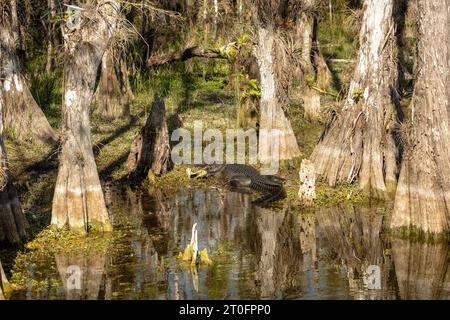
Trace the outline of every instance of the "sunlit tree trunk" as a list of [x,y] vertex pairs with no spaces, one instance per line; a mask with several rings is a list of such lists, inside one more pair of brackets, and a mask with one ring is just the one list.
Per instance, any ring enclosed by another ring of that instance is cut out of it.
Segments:
[[208,19],[208,5],[209,7],[208,1],[210,0],[203,0],[203,3],[201,7],[200,7],[202,11],[202,15],[201,13],[202,19],[204,36],[204,40],[205,44],[208,42],[210,29],[210,25]]
[[130,149],[130,153],[127,160],[127,166],[131,173],[133,170],[137,176],[146,177],[149,173],[159,176],[166,173],[171,169],[172,165],[170,157],[170,140],[167,122],[165,105],[163,100],[159,97],[155,97],[150,115],[140,133],[133,142]]
[[258,61],[259,70],[261,82],[260,112],[260,131],[263,130],[268,134],[260,134],[259,141],[260,146],[259,155],[262,162],[266,161],[275,156],[272,147],[277,139],[279,142],[279,160],[291,159],[300,155],[298,144],[290,123],[285,112],[288,102],[288,95],[289,79],[283,79],[285,70],[291,66],[286,66],[286,53],[282,44],[274,17],[274,13],[278,10],[276,4],[269,0],[253,0],[251,7],[253,14],[253,23],[256,29],[257,41],[255,49],[255,55]]
[[9,283],[7,279],[1,263],[1,260],[0,263],[0,300],[5,300],[4,292],[9,288]]
[[46,71],[47,75],[51,75],[51,74],[54,70],[54,60],[53,56],[54,52],[54,42],[56,29],[55,28],[56,7],[55,0],[48,0],[49,15],[47,29],[47,54]]
[[[94,225],[106,231],[111,229],[109,219],[93,153],[91,139],[89,115],[89,108],[93,96],[96,76],[99,65],[119,22],[119,4],[115,1],[98,1],[98,6],[83,11],[81,27],[73,32],[64,34],[66,62],[64,69],[64,95],[61,150],[58,176],[53,200],[52,215],[52,224],[61,227],[67,224],[73,229],[87,230],[89,225]],[[89,16],[90,22],[85,21]]]
[[443,232],[448,233],[450,229],[450,154],[449,150],[450,142],[450,132],[449,128],[450,112],[450,1],[446,0],[418,1],[419,26],[417,50],[418,56],[416,80],[411,104],[412,112],[412,127],[401,168],[399,183],[396,195],[391,227],[396,228],[415,228],[426,233],[435,234]]
[[[15,39],[15,45],[17,50],[20,51],[23,56],[26,56],[27,53],[25,47],[25,43],[24,39],[25,29],[23,25],[19,21],[19,17],[18,12],[20,9],[17,4],[17,0],[9,0],[10,9],[11,15],[11,27],[14,33]],[[28,0],[24,0],[25,6],[24,11],[28,11],[27,8],[29,4]],[[25,12],[26,17],[27,16],[28,20],[26,23],[29,21],[29,15]],[[21,3],[19,0],[19,6]]]
[[[8,167],[7,152],[5,144],[5,139],[3,122],[4,102],[3,94],[4,92],[0,87],[0,169],[0,243],[6,242],[6,243],[14,245],[20,244],[22,240],[27,234],[28,223],[21,207],[16,190],[12,183]],[[3,49],[0,47],[0,60],[3,56]]]
[[392,251],[395,267],[395,272],[401,299],[408,300],[427,300],[450,299],[450,271],[448,267],[448,262],[450,258],[449,246],[445,243],[424,243],[402,239],[392,239]]
[[101,77],[95,94],[96,112],[102,116],[102,118],[107,119],[124,118],[129,116],[129,110],[132,97],[132,92],[128,77],[128,70],[125,62],[121,59],[114,59],[113,51],[110,47],[103,56],[101,64]]
[[2,88],[4,97],[4,122],[7,133],[18,140],[34,139],[40,142],[56,142],[56,135],[48,122],[44,114],[35,101],[28,87],[22,74],[21,66],[17,54],[17,44],[19,41],[19,28],[17,16],[16,1],[10,1],[8,8],[2,12],[2,18],[0,21],[0,44],[2,48],[2,58],[0,62],[0,76],[3,84]]
[[305,117],[315,120],[319,120],[322,118],[321,113],[321,106],[320,95],[317,89],[326,90],[331,86],[332,76],[327,64],[320,50],[318,39],[318,14],[314,7],[318,5],[317,0],[303,0],[300,8],[294,23],[294,37],[297,49],[300,53],[299,69],[296,73],[296,77],[302,82],[302,95],[304,103]]
[[218,26],[219,12],[219,4],[218,0],[213,0],[214,13],[213,16],[213,40],[216,41],[217,39]]
[[397,84],[397,62],[395,34],[395,26],[392,13],[394,0],[366,0],[364,4],[364,15],[360,35],[360,45],[358,61],[350,85],[347,97],[340,112],[331,121],[326,127],[318,144],[313,152],[312,159],[316,166],[316,173],[325,176],[332,187],[340,182],[349,181],[359,178],[361,188],[366,189],[373,197],[386,197],[386,192],[395,190],[397,175],[398,148],[395,143],[394,134],[394,129],[398,116],[396,104],[398,95],[396,90]]

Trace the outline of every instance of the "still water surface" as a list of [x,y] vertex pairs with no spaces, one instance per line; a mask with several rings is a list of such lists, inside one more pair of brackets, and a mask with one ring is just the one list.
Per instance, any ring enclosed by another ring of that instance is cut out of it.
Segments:
[[[342,205],[309,212],[299,212],[288,208],[270,209],[253,206],[249,195],[213,189],[182,189],[176,194],[168,195],[159,190],[134,190],[123,188],[110,188],[105,197],[116,224],[124,214],[130,217],[132,232],[115,244],[115,250],[81,255],[58,254],[46,263],[29,263],[27,275],[27,289],[13,294],[15,299],[450,299],[450,247],[446,244],[422,243],[388,237],[386,233],[387,216],[385,208]],[[198,223],[199,249],[207,249],[214,262],[210,267],[191,267],[180,262],[177,256],[190,241],[193,223]]]

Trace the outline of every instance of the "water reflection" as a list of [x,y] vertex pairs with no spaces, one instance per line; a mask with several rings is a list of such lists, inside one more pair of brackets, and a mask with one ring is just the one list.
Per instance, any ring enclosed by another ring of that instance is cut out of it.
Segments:
[[395,269],[400,295],[402,299],[450,299],[450,294],[449,245],[440,243],[436,244],[425,243],[421,244],[399,239],[392,239],[392,248],[395,264]]
[[105,269],[106,255],[101,253],[93,253],[87,256],[78,254],[58,254],[55,258],[58,271],[64,288],[65,298],[69,300],[77,300],[84,299],[95,300],[99,298],[100,287]]
[[390,251],[390,243],[382,239],[384,214],[376,212],[376,208],[362,208],[354,206],[340,206],[335,208],[320,209],[316,214],[317,221],[322,235],[337,256],[336,262],[340,263],[341,270],[345,273],[348,280],[348,287],[351,295],[356,299],[390,299],[395,298],[395,282],[391,277],[391,271],[393,267]]
[[[166,194],[160,190],[134,190],[128,187],[109,187],[106,198],[114,225],[122,225],[120,231],[126,235],[116,239],[107,252],[93,252],[84,256],[59,254],[50,262],[33,261],[28,277],[31,281],[27,292],[19,293],[17,298],[41,299],[55,298],[78,299],[429,299],[450,299],[449,248],[447,244],[425,244],[386,237],[386,208],[369,208],[343,205],[331,208],[322,208],[314,212],[297,212],[286,206],[278,210],[253,206],[249,195],[210,189],[181,189],[178,194]],[[193,223],[198,223],[199,249],[207,249],[214,262],[210,267],[194,267],[181,263],[177,256],[190,241]]]

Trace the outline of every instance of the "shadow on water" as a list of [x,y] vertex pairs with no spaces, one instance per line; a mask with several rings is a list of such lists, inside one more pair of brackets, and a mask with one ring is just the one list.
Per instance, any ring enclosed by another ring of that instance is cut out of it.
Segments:
[[[249,299],[450,299],[449,245],[443,243],[431,244],[391,238],[386,233],[386,208],[369,208],[353,206],[341,206],[319,209],[315,212],[296,212],[287,207],[275,210],[253,206],[249,195],[210,189],[182,189],[176,194],[166,194],[160,190],[134,190],[128,187],[108,188],[106,199],[114,225],[123,233],[123,237],[116,237],[108,250],[82,255],[60,253],[44,263],[32,262],[27,273],[28,290],[16,292],[14,298],[23,299]],[[178,255],[190,241],[193,223],[198,223],[199,249],[207,249],[213,261],[211,266],[192,267],[180,261]]]

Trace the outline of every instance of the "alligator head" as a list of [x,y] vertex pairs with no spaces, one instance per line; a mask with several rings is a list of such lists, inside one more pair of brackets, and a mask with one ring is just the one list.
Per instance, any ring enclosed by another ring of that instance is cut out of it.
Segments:
[[224,170],[227,166],[224,164],[211,164],[207,165],[197,165],[202,168],[198,169],[200,170],[195,171],[190,168],[186,168],[186,172],[189,178],[207,178],[207,177],[220,175]]

